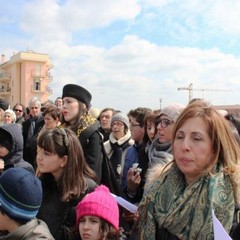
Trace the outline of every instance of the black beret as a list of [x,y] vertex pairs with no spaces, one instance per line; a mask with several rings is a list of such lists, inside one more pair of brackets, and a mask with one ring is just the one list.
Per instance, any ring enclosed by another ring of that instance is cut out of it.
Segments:
[[63,87],[63,89],[62,98],[67,97],[71,97],[76,99],[84,103],[85,103],[88,108],[90,107],[90,103],[92,98],[91,94],[84,88],[78,85],[74,84],[68,84]]

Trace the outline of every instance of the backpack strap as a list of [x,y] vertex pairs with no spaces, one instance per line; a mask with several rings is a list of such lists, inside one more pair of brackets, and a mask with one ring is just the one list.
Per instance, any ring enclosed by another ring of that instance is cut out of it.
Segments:
[[89,139],[93,133],[97,131],[98,132],[99,125],[99,121],[96,121],[95,123],[89,126],[81,133],[80,138],[79,138],[82,145],[83,146],[88,144],[89,140]]

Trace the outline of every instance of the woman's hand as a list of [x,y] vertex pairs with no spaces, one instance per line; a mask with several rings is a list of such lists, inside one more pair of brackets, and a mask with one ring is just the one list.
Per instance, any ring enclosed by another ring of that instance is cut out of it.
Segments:
[[131,212],[125,209],[124,208],[122,216],[125,221],[130,222],[136,222],[139,216],[138,212],[134,213]]
[[129,169],[127,177],[127,188],[128,192],[133,193],[135,193],[141,181],[141,179],[140,172],[137,170],[138,169],[133,167]]

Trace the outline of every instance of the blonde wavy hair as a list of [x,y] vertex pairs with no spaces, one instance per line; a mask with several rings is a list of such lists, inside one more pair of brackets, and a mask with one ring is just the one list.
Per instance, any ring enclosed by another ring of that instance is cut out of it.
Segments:
[[211,104],[203,100],[199,100],[192,103],[187,106],[180,115],[175,124],[173,132],[173,140],[172,144],[174,144],[175,137],[178,130],[186,121],[187,119],[192,118],[201,117],[206,124],[208,128],[208,133],[212,143],[213,149],[213,156],[212,161],[209,165],[207,169],[203,173],[203,174],[207,172],[214,175],[214,167],[219,161],[223,166],[224,172],[230,176],[232,182],[234,193],[236,203],[240,203],[240,147],[234,136],[230,126],[228,123]]

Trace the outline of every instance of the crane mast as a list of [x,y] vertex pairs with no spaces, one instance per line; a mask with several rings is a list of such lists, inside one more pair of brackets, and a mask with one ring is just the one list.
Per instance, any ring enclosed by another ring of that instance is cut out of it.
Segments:
[[208,91],[223,91],[228,92],[233,90],[229,90],[213,89],[197,89],[193,88],[193,83],[190,83],[188,87],[181,87],[177,88],[178,91],[183,90],[187,90],[189,93],[189,103],[193,98],[193,91],[203,91],[201,92]]

